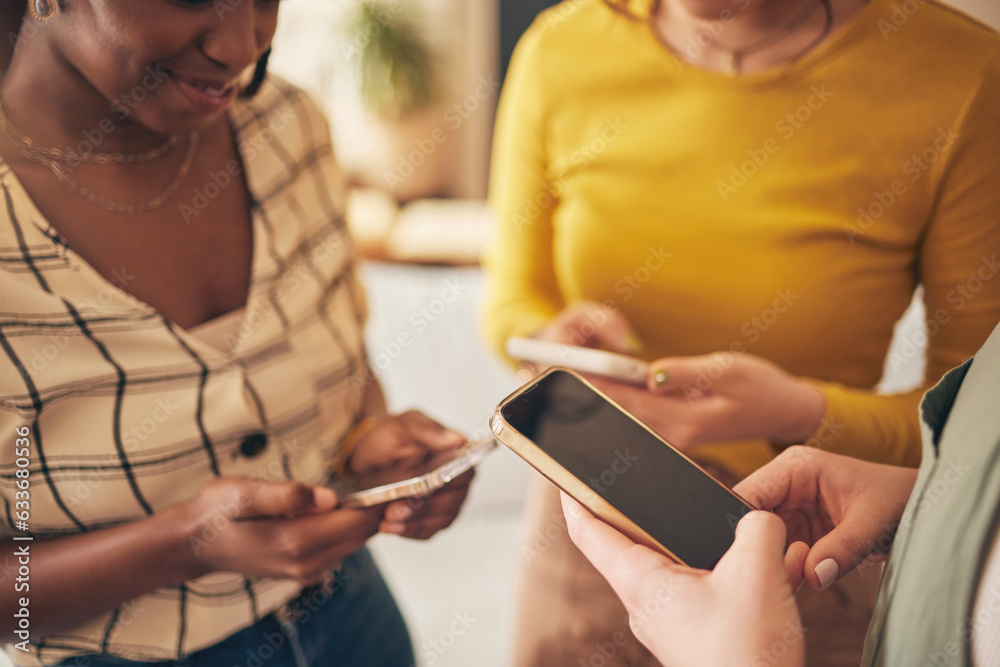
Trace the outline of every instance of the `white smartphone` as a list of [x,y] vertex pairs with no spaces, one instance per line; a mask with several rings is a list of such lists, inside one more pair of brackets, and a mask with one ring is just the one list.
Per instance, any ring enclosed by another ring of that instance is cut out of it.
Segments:
[[506,344],[507,352],[512,358],[531,363],[560,366],[581,372],[590,373],[632,384],[645,386],[649,371],[649,364],[641,360],[625,355],[596,349],[564,344],[523,337],[511,337]]
[[440,489],[451,481],[479,464],[496,448],[496,441],[491,437],[470,442],[453,452],[448,452],[442,461],[440,457],[431,458],[426,467],[434,467],[428,472],[399,481],[367,488],[359,488],[347,482],[339,481],[332,487],[338,492],[339,507],[358,508],[369,507],[386,503],[403,498],[428,495]]
[[554,368],[543,373],[502,401],[491,420],[491,431],[505,445],[600,518],[632,538],[686,565],[711,570],[732,544],[737,523],[753,507],[574,372]]

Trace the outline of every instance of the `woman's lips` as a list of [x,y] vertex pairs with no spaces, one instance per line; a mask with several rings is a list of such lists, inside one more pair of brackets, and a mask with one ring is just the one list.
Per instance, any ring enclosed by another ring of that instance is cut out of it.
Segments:
[[236,95],[237,87],[231,84],[222,89],[171,73],[170,78],[189,102],[197,109],[205,113],[210,113],[218,111],[226,107]]

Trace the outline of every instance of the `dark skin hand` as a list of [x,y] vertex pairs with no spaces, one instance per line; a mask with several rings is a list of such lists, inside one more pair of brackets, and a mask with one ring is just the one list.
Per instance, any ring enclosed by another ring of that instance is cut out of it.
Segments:
[[[117,527],[69,537],[34,542],[32,549],[32,628],[37,637],[70,628],[152,590],[218,571],[290,580],[306,585],[317,583],[379,531],[416,539],[426,539],[453,523],[468,492],[474,472],[469,471],[430,496],[405,499],[366,509],[337,508],[337,496],[331,489],[292,482],[265,482],[259,479],[221,478],[206,485],[195,497],[140,520]],[[419,413],[413,411],[386,417],[358,443],[355,455],[365,470],[402,468],[429,451],[444,451],[464,443],[464,438]],[[12,587],[0,593],[0,614],[13,614],[17,600]],[[368,398],[373,410],[382,409],[380,389],[370,388]],[[78,600],[80,604],[66,605],[66,599]]]
[[[461,434],[446,429],[427,416],[414,410],[385,419],[362,438],[347,465],[348,472],[359,477],[372,476],[381,478],[380,483],[405,479],[426,472],[426,462],[453,451],[465,444],[465,439]],[[475,472],[471,470],[450,482],[438,491],[428,496],[403,499],[384,505],[385,515],[379,526],[380,532],[395,534],[414,539],[427,539],[453,522],[468,493]]]
[[[331,490],[294,483],[268,483],[240,478],[223,478],[208,484],[195,498],[141,520],[114,528],[69,537],[36,542],[32,547],[31,609],[33,634],[42,636],[70,628],[141,594],[216,571],[224,571],[294,580],[304,585],[318,582],[345,557],[358,549],[376,532],[382,510],[331,510],[337,499]],[[11,615],[15,608],[15,596],[6,593],[0,597],[0,613]],[[73,605],[66,605],[68,599],[78,601]],[[224,509],[240,507],[236,513]]]

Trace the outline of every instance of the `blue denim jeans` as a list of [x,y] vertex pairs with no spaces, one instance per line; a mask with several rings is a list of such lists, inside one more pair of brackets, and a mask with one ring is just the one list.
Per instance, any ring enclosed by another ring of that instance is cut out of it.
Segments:
[[408,633],[404,621],[392,596],[367,550],[363,549],[344,560],[331,593],[323,589],[306,589],[301,596],[288,604],[284,613],[278,612],[212,646],[177,661],[148,663],[97,655],[79,656],[60,663],[69,667],[412,667],[415,663]]

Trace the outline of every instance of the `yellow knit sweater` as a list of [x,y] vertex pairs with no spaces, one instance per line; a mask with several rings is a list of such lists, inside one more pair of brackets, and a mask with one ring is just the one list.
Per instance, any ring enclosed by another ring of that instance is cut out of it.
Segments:
[[[495,137],[490,199],[499,216],[498,240],[487,261],[493,286],[487,314],[488,335],[498,351],[509,336],[532,333],[568,303],[589,298],[620,309],[644,341],[648,358],[732,350],[765,356],[796,375],[815,379],[827,394],[828,411],[817,439],[824,447],[871,460],[916,465],[921,457],[917,405],[920,395],[946,371],[976,352],[1000,317],[1000,35],[933,0],[874,0],[819,48],[790,66],[758,74],[734,76],[700,70],[678,60],[659,43],[647,22],[616,14],[601,0],[569,0],[540,15],[517,48],[504,86]],[[875,395],[895,323],[906,308],[918,283],[923,283],[929,322],[928,363],[923,387],[902,395]],[[713,455],[739,473],[749,472],[773,454],[766,442],[711,447]]]

